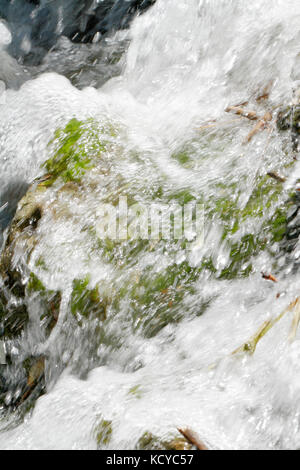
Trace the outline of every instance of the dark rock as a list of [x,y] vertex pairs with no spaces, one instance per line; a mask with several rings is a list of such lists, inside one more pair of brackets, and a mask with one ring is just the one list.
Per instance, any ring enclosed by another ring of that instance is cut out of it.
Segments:
[[287,202],[287,206],[286,227],[284,236],[280,244],[280,256],[284,253],[286,256],[286,260],[288,266],[292,263],[294,272],[299,269],[299,263],[295,259],[294,254],[297,247],[300,234],[300,193],[296,190]]
[[4,83],[6,88],[15,89],[19,89],[22,84],[28,79],[28,75],[22,67],[18,64],[17,60],[10,56],[5,50],[0,48],[0,80]]
[[[0,340],[5,341],[8,346],[7,353],[8,363],[0,374],[0,405],[6,409],[11,409],[23,407],[25,412],[45,390],[44,371],[44,358],[36,357],[26,349],[22,350],[19,340],[22,334],[26,334],[32,322],[29,321],[29,305],[34,302],[39,313],[34,327],[40,331],[40,335],[44,338],[48,337],[58,321],[61,298],[61,293],[47,290],[42,283],[28,268],[27,263],[33,248],[36,242],[35,233],[43,213],[43,209],[36,183],[33,184],[19,203],[17,213],[16,210],[17,202],[29,186],[24,183],[18,183],[7,187],[2,194],[2,201],[12,198],[14,202],[8,209],[3,223],[9,224],[11,217],[13,217],[1,256],[0,263]],[[17,252],[20,243],[22,247],[22,256],[15,263],[15,249]],[[12,352],[15,348],[19,349],[17,354]]]
[[0,16],[8,21],[12,32],[13,40],[9,50],[14,57],[25,60],[27,64],[36,65],[40,63],[45,55],[56,43],[59,37],[65,36],[76,42],[92,42],[96,34],[104,35],[128,27],[133,18],[140,12],[144,11],[154,4],[156,0],[104,0],[97,3],[90,0],[54,0],[50,2],[42,2],[38,0],[0,0]]
[[300,128],[300,105],[299,104],[290,106],[280,110],[277,117],[277,127],[280,131],[284,131],[291,130],[291,137],[293,145],[293,150],[298,152],[299,148]]
[[5,230],[12,220],[16,212],[18,203],[26,193],[29,186],[25,181],[12,181],[4,188],[0,194],[0,232]]

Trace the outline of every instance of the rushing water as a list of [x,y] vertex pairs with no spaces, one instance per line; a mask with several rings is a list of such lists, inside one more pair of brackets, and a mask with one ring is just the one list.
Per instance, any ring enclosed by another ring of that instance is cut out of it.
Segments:
[[[283,173],[287,179],[274,209],[286,201],[300,171],[297,161],[291,168],[291,146],[287,138],[276,132],[261,131],[248,145],[242,144],[253,126],[248,120],[225,114],[225,107],[249,100],[260,115],[292,100],[300,75],[299,43],[300,5],[297,0],[179,0],[158,0],[153,7],[133,21],[129,30],[119,32],[109,38],[106,46],[121,53],[120,71],[100,88],[84,87],[88,83],[95,86],[94,76],[87,75],[81,84],[78,76],[74,87],[66,77],[55,73],[44,73],[49,56],[43,63],[45,68],[24,71],[4,49],[10,39],[6,27],[0,23],[0,57],[4,79],[10,73],[15,80],[25,74],[23,86],[6,90],[4,105],[0,105],[0,147],[2,200],[4,192],[12,207],[32,180],[41,174],[41,165],[48,157],[48,143],[56,129],[65,125],[71,118],[84,119],[92,117],[102,122],[111,120],[126,130],[124,158],[114,157],[112,167],[128,183],[133,182],[143,196],[144,188],[161,181],[168,192],[188,191],[211,202],[222,184],[227,198],[236,200],[239,208],[245,208],[258,177],[272,171]],[[96,278],[113,284],[116,274],[90,260],[88,266],[85,257],[88,247],[79,233],[94,194],[90,194],[77,210],[76,222],[61,225],[54,234],[49,220],[44,220],[40,228],[41,246],[48,246],[50,271],[44,280],[49,288],[64,288],[61,318],[47,341],[42,342],[35,330],[29,330],[20,348],[36,348],[41,352],[47,351],[49,362],[46,367],[47,393],[38,400],[33,411],[18,426],[6,426],[14,420],[13,415],[3,419],[0,448],[96,448],[95,427],[101,418],[111,421],[113,432],[106,448],[131,449],[146,431],[163,437],[185,425],[195,429],[212,448],[233,449],[297,449],[300,444],[300,336],[291,345],[287,340],[293,315],[287,315],[260,342],[254,355],[231,356],[230,353],[251,337],[263,322],[280,314],[299,293],[299,275],[293,267],[293,258],[299,258],[297,250],[286,260],[277,244],[251,258],[250,274],[219,279],[205,269],[196,282],[192,294],[188,288],[180,305],[180,321],[172,322],[154,335],[129,328],[127,314],[129,306],[123,304],[107,326],[112,343],[99,345],[99,361],[92,366],[85,361],[85,343],[74,345],[81,337],[72,338],[68,333],[66,301],[72,279],[88,270]],[[228,265],[230,250],[223,241],[220,223],[216,213],[212,218],[206,217],[204,246],[201,252],[191,252],[189,262],[196,266],[208,254],[219,273]],[[237,239],[246,234],[260,234],[269,215],[267,207],[260,220],[248,217],[233,236]],[[76,51],[89,46],[69,44],[59,49],[55,56],[64,74],[62,63],[67,62],[70,48],[78,47],[73,54],[73,65],[87,56],[77,57]],[[189,164],[183,165],[171,156],[186,144],[193,148]],[[272,89],[268,101],[258,105],[254,98],[272,81]],[[153,263],[170,265],[169,256],[154,248]],[[280,283],[276,284],[262,280],[261,273],[274,270]],[[78,375],[69,366],[70,350],[81,364]],[[150,261],[140,256],[136,268],[142,273]],[[139,161],[131,161],[128,156],[132,150],[143,156]],[[4,229],[10,216],[6,213],[7,220],[0,219]],[[86,367],[89,371],[86,377],[81,371]],[[130,270],[136,261],[130,258]],[[179,251],[179,258],[187,255]]]

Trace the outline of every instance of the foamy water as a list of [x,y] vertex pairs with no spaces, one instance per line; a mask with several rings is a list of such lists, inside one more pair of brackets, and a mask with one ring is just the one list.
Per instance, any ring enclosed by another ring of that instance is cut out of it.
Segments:
[[[291,159],[278,132],[262,132],[246,146],[243,142],[252,126],[247,120],[231,123],[236,118],[223,112],[230,105],[249,100],[273,80],[273,88],[267,104],[257,106],[260,113],[291,101],[293,90],[298,82],[300,4],[296,0],[256,1],[218,0],[158,0],[154,7],[134,21],[128,34],[130,41],[123,72],[99,89],[89,88],[79,91],[65,78],[56,74],[45,74],[34,80],[27,81],[18,91],[7,90],[5,104],[0,105],[0,145],[1,181],[4,187],[11,179],[20,178],[30,182],[41,173],[40,165],[47,159],[49,152],[47,145],[56,128],[64,126],[72,117],[83,119],[92,117],[103,123],[108,119],[118,123],[125,131],[126,138],[120,143],[125,149],[123,159],[114,157],[114,169],[127,181],[134,181],[138,189],[162,180],[169,191],[188,190],[194,194],[203,194],[208,201],[213,197],[218,183],[235,184],[239,207],[244,207],[252,192],[257,176],[272,170],[284,171],[287,179],[277,206],[283,202],[299,173],[298,163],[292,169],[286,168]],[[97,448],[94,429],[101,419],[112,421],[112,438],[106,448],[131,450],[146,431],[162,437],[176,431],[176,427],[186,425],[197,431],[213,449],[299,449],[300,433],[299,369],[300,365],[299,332],[293,345],[287,342],[293,315],[288,313],[260,342],[254,355],[231,356],[231,352],[249,339],[263,322],[280,314],[299,294],[299,277],[283,259],[276,272],[279,284],[262,281],[261,271],[271,272],[279,246],[274,246],[271,252],[264,251],[252,259],[252,270],[249,277],[218,281],[206,271],[201,274],[192,293],[187,290],[180,307],[185,314],[180,322],[168,325],[152,338],[145,337],[141,331],[134,332],[128,325],[129,305],[125,303],[113,314],[107,327],[116,343],[99,345],[99,366],[90,371],[85,380],[81,380],[68,369],[68,349],[84,357],[84,347],[68,335],[67,304],[62,306],[62,318],[45,343],[37,336],[36,350],[50,354],[46,370],[48,390],[22,424],[0,432],[0,448],[57,449],[66,448],[79,449]],[[63,286],[66,300],[70,294],[70,282],[80,273],[91,272],[94,284],[100,281],[113,283],[118,274],[86,256],[89,247],[79,232],[93,203],[93,194],[89,194],[81,206],[75,208],[80,221],[51,228],[51,220],[43,220],[39,229],[41,249],[48,253],[50,271],[43,280],[50,289]],[[218,218],[206,221],[204,251],[189,254],[190,265],[198,265],[205,253],[211,256],[220,272],[229,260],[228,248],[222,241]],[[149,264],[170,266],[173,254],[154,251],[151,261],[141,258],[127,269],[143,271]],[[182,167],[172,156],[174,151],[189,142],[195,142],[192,165]],[[262,228],[251,218],[242,223],[236,237],[249,233],[257,234]],[[53,371],[54,358],[66,355],[60,364],[61,376]],[[143,157],[141,162],[130,161],[131,149],[138,150]],[[198,129],[212,120],[223,123],[208,131]],[[7,31],[0,29],[0,45],[7,40]],[[24,349],[28,348],[34,339],[26,336]],[[199,311],[202,303],[207,304],[201,317]],[[60,263],[67,252],[67,262]]]

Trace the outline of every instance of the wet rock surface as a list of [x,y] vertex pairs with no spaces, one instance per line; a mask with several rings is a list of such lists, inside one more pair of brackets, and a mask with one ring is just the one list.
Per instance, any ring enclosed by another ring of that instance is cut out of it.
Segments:
[[[124,142],[128,139],[126,129],[120,124],[106,120],[99,122],[94,119],[82,121],[72,118],[64,128],[58,128],[48,146],[49,157],[41,167],[41,176],[28,188],[20,184],[19,196],[16,191],[15,204],[6,220],[7,231],[0,262],[0,339],[6,342],[8,363],[1,375],[1,403],[6,410],[16,409],[27,412],[45,391],[47,382],[54,383],[67,366],[79,378],[86,379],[92,369],[109,364],[110,356],[123,346],[124,337],[118,333],[120,321],[128,331],[128,338],[137,333],[150,340],[169,327],[179,323],[186,318],[200,316],[206,311],[212,299],[200,297],[202,279],[213,278],[218,282],[247,278],[254,273],[253,262],[257,256],[277,244],[282,253],[293,251],[297,233],[287,231],[298,216],[298,199],[283,202],[283,183],[266,175],[257,176],[247,203],[242,206],[238,203],[239,194],[234,183],[222,186],[214,185],[209,197],[202,196],[209,220],[220,223],[220,234],[229,251],[225,262],[219,267],[212,256],[203,257],[196,265],[192,263],[181,241],[127,239],[123,241],[104,239],[98,236],[99,204],[104,201],[116,208],[120,195],[126,196],[133,205],[142,196],[146,202],[160,201],[167,203],[177,201],[182,205],[198,199],[188,190],[175,191],[162,186],[158,176],[152,185],[145,185],[147,176],[138,170],[144,155],[131,149],[126,153]],[[137,443],[137,449],[179,449],[186,444],[180,440],[161,439],[147,432]],[[100,447],[108,445],[113,431],[110,421],[104,420],[97,431],[96,439]],[[120,171],[121,163],[125,169],[134,164],[137,176],[133,185]],[[127,358],[125,354],[123,369],[133,372],[143,368],[142,362],[132,360],[130,367],[126,364]],[[257,232],[245,225],[250,219],[255,223]],[[1,198],[8,201],[10,192],[9,187]],[[179,165],[187,163],[185,158],[177,158]],[[136,389],[131,393],[138,397],[140,391]],[[183,257],[177,262],[179,250]],[[191,304],[185,303],[188,295]],[[294,245],[287,246],[287,240]]]
[[22,58],[27,64],[38,65],[47,52],[55,46],[59,37],[64,36],[75,42],[82,42],[89,43],[96,39],[111,32],[128,27],[131,21],[137,13],[144,11],[154,4],[156,0],[106,0],[99,3],[92,1],[56,0],[51,2],[24,0],[13,1],[9,0],[2,0],[0,7],[0,17],[6,19],[12,31],[13,40],[9,50],[15,58]]
[[[286,251],[289,260],[294,264],[296,270],[299,264],[297,259],[295,259],[294,252],[297,247],[300,235],[300,198],[299,185],[297,182],[296,189],[292,193],[287,203],[286,231],[284,241],[283,239],[282,246],[283,250]],[[299,156],[300,120],[300,104],[295,104],[280,109],[277,118],[277,127],[280,132],[289,132],[292,144],[293,158],[297,161]]]
[[26,193],[29,187],[28,183],[21,181],[12,181],[0,192],[0,245],[1,243],[1,232],[3,232],[11,222],[16,212],[18,203],[20,200]]
[[81,89],[88,86],[101,87],[107,80],[120,74],[123,66],[122,57],[128,46],[128,39],[114,37],[116,32],[127,28],[136,15],[141,14],[154,4],[156,0],[107,0],[103,2],[64,0],[56,0],[51,2],[23,0],[14,1],[7,0],[0,3],[0,30],[6,27],[7,33],[3,45],[0,41],[0,80],[5,84],[6,88],[17,89],[28,80],[37,77],[46,72],[55,72],[63,75],[69,79],[73,85]]
[[[37,357],[34,353],[27,350],[19,351],[19,341],[24,335],[31,320],[28,308],[28,299],[32,299],[38,296],[39,323],[42,334],[49,336],[57,321],[61,298],[59,293],[46,290],[40,281],[29,270],[27,265],[30,255],[35,243],[35,232],[42,215],[42,206],[35,192],[36,185],[34,184],[19,203],[18,210],[12,222],[1,254],[0,269],[1,274],[0,291],[0,340],[6,343],[7,365],[2,367],[2,390],[0,390],[0,403],[11,410],[25,403],[24,410],[31,406],[32,400],[38,398],[44,390],[44,358]],[[28,189],[27,185],[20,185],[19,190],[19,196]],[[20,259],[16,253],[20,248],[23,252]]]
[[[131,187],[115,169],[120,158],[138,161],[140,155],[124,154],[122,140],[126,139],[125,131],[109,122],[101,125],[92,119],[82,122],[73,118],[64,129],[58,129],[49,145],[49,158],[40,170],[45,174],[29,187],[20,184],[18,198],[16,192],[15,203],[25,191],[8,231],[1,257],[0,314],[1,336],[8,344],[9,369],[7,387],[8,392],[3,392],[5,406],[15,407],[32,402],[44,391],[44,369],[57,374],[68,364],[77,375],[84,378],[92,368],[105,364],[109,359],[109,350],[119,348],[123,339],[117,339],[111,325],[116,317],[123,316],[128,328],[134,332],[139,331],[147,338],[152,338],[169,325],[180,322],[184,317],[183,308],[186,293],[196,296],[198,279],[209,274],[219,280],[250,276],[253,258],[267,247],[266,235],[270,243],[282,242],[286,234],[286,219],[283,208],[277,209],[269,220],[262,225],[262,232],[257,238],[251,234],[236,236],[239,224],[248,217],[263,214],[265,206],[272,206],[282,192],[282,184],[267,177],[259,178],[249,202],[243,209],[225,197],[209,198],[207,210],[209,216],[223,221],[223,236],[230,249],[227,264],[218,271],[212,259],[205,259],[197,266],[190,265],[187,259],[179,263],[175,261],[180,245],[176,242],[135,240],[122,242],[98,238],[97,231],[99,201],[103,200],[116,206],[121,193],[134,203],[140,193],[135,187]],[[42,354],[34,345],[19,347],[26,337],[34,334],[42,345],[55,333],[60,322],[65,322],[65,330],[51,355],[47,350]],[[163,190],[149,187],[147,196],[151,200],[161,198],[186,202],[195,199],[187,192],[164,194]],[[102,277],[93,279],[92,267],[95,263],[110,271],[110,284]],[[143,257],[150,257],[156,249],[161,255],[142,270],[138,266]],[[209,300],[197,303],[197,315],[201,316],[209,304]],[[68,358],[63,355],[64,341],[69,341]],[[51,285],[52,280],[59,272],[62,282]],[[3,197],[7,199],[10,192],[9,188]],[[65,314],[61,319],[61,308]]]
[[277,126],[280,131],[291,131],[291,137],[293,145],[293,150],[298,153],[299,149],[300,127],[300,104],[289,106],[280,110],[278,114],[277,121]]

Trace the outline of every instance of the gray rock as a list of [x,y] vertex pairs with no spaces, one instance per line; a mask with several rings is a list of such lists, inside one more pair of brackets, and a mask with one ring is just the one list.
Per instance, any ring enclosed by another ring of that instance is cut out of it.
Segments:
[[26,81],[27,77],[25,70],[18,64],[17,60],[10,56],[5,50],[0,48],[0,81],[4,82],[5,86],[9,88],[17,89]]

